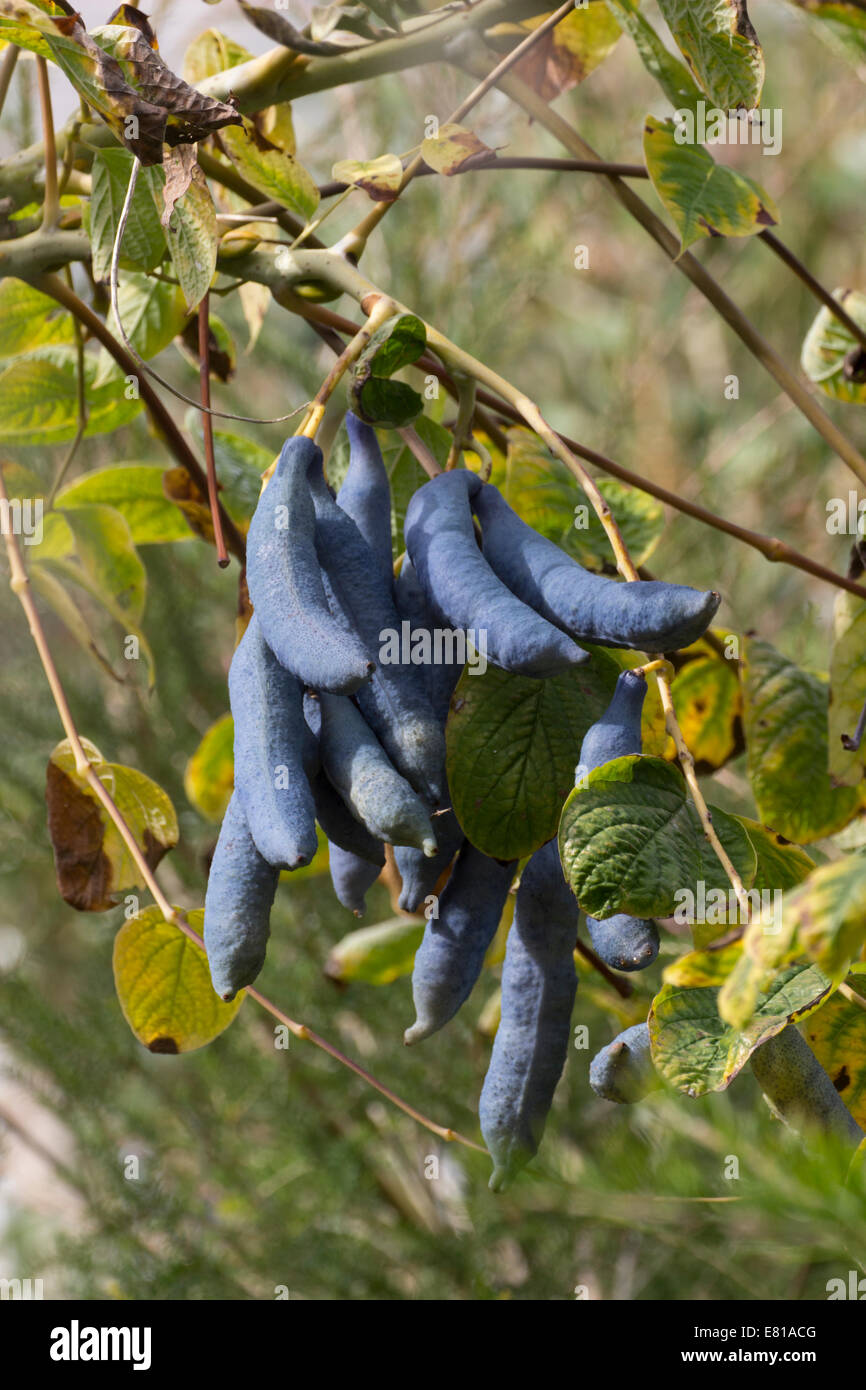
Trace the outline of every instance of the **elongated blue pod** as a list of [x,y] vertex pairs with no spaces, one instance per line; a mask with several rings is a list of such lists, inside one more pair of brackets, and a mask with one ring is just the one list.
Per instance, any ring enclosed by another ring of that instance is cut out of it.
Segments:
[[503,669],[538,678],[557,674],[589,659],[587,653],[520,599],[498,577],[477,545],[470,504],[482,485],[478,476],[462,468],[442,473],[421,487],[410,500],[403,529],[408,554],[429,603],[452,627],[486,634],[486,649],[490,660]]
[[[331,843],[329,847],[329,866],[331,878],[335,893],[339,902],[358,917],[362,917],[366,909],[366,893],[379,877],[382,867],[350,851],[342,850],[338,845]],[[381,861],[384,863],[384,852]]]
[[273,866],[293,869],[308,863],[316,852],[315,809],[304,766],[309,756],[308,733],[303,714],[303,693],[298,680],[279,663],[264,640],[255,612],[233,656],[228,679],[234,723],[234,763],[235,789],[258,850]]
[[483,484],[472,502],[482,528],[484,554],[492,569],[518,598],[577,641],[650,652],[678,650],[698,640],[706,630],[719,606],[720,594],[657,581],[622,582],[588,572],[552,542],[538,534],[517,515],[494,486]]
[[492,1190],[502,1190],[537,1151],[554,1093],[567,1057],[571,1017],[577,984],[573,957],[577,934],[578,907],[563,877],[556,840],[549,841],[532,855],[521,876],[502,974],[501,1018],[478,1106],[482,1133],[495,1165],[489,1184]]
[[247,536],[247,580],[250,596],[266,642],[282,665],[301,681],[318,689],[347,694],[355,691],[374,673],[375,657],[355,632],[348,632],[329,610],[315,540],[315,515],[307,473],[312,462],[321,462],[321,450],[307,437],[293,436],[285,442],[276,468],[258,502]]
[[391,586],[393,579],[393,561],[391,527],[391,499],[389,482],[375,430],[349,411],[346,416],[346,427],[350,445],[350,462],[345,478],[337,496],[337,503],[355,523],[375,558],[387,585]]
[[480,974],[485,956],[500,922],[517,861],[504,863],[488,857],[469,843],[465,842],[439,900],[437,914],[428,918],[423,939],[415,957],[412,982],[416,1021],[404,1034],[404,1043],[410,1045],[427,1037],[441,1028],[454,1016],[469,995]]
[[251,835],[237,794],[233,794],[225,814],[211,864],[205,899],[203,938],[214,990],[224,1000],[231,1001],[239,990],[253,983],[264,964],[270,928],[270,915],[280,871],[268,863],[258,851]]
[[311,460],[307,473],[316,516],[316,548],[332,613],[347,633],[359,637],[366,647],[376,652],[379,663],[372,679],[357,691],[357,704],[397,770],[435,806],[442,796],[441,772],[444,765],[444,737],[429,700],[421,667],[393,659],[393,645],[400,633],[400,620],[394,602],[390,578],[387,582],[371,550],[353,520],[338,506],[325,483],[320,456]]

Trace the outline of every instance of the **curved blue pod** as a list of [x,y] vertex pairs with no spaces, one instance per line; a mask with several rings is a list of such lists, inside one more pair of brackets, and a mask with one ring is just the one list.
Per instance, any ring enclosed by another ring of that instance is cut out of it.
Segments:
[[485,955],[496,933],[518,861],[502,862],[490,858],[466,841],[439,900],[437,916],[428,918],[423,940],[415,956],[412,985],[417,1020],[404,1034],[404,1044],[410,1045],[441,1029],[456,1013],[468,997],[480,974]]
[[394,857],[401,878],[400,909],[409,912],[416,912],[423,908],[426,898],[434,892],[439,879],[464,844],[464,834],[451,808],[432,817],[438,848],[432,859],[416,849],[405,846],[395,847]]
[[[576,775],[578,786],[581,776],[616,758],[641,753],[641,715],[647,687],[644,677],[625,670],[619,676],[611,702],[599,720],[587,731],[581,747]],[[617,914],[602,920],[586,916],[586,925],[595,951],[606,964],[617,970],[635,971],[647,968],[656,959],[660,943],[656,923],[650,919],[639,919],[629,914]]]
[[654,580],[623,583],[587,571],[552,542],[539,535],[516,514],[495,487],[484,483],[472,503],[482,527],[484,554],[495,573],[521,600],[577,641],[651,652],[677,650],[697,641],[707,629],[720,604],[720,594]]
[[324,479],[320,454],[309,463],[307,474],[315,512],[316,549],[323,573],[325,589],[333,615],[347,633],[358,635],[366,647],[376,652],[380,660],[372,680],[357,691],[358,706],[397,770],[418,790],[436,805],[442,794],[441,771],[444,766],[444,736],[432,710],[421,667],[393,659],[393,644],[400,641],[400,620],[394,602],[390,578],[387,583],[370,549],[353,520],[337,505]]
[[[400,618],[409,622],[412,634],[419,631],[429,633],[434,659],[437,651],[434,637],[439,621],[432,610],[407,553],[403,558],[399,573],[394,582],[395,601]],[[449,712],[451,698],[464,668],[461,662],[433,659],[423,667],[427,690],[436,718],[444,725]],[[440,655],[451,655],[452,645],[442,643]]]
[[214,990],[225,1002],[233,999],[238,991],[254,982],[264,963],[270,928],[270,914],[280,873],[261,856],[252,838],[237,793],[231,798],[223,820],[210,868],[205,900],[203,937]]
[[630,1104],[638,1101],[662,1084],[652,1064],[648,1025],[644,1021],[625,1030],[595,1056],[590,1063],[589,1080],[593,1091],[602,1098],[612,1102]]
[[346,416],[346,427],[350,445],[349,467],[336,499],[339,506],[354,521],[373,554],[389,587],[393,579],[393,560],[391,530],[391,499],[389,482],[375,430],[349,411]]
[[[333,843],[329,843],[329,868],[334,891],[339,902],[358,917],[362,917],[366,909],[366,893],[379,877],[382,865],[378,865],[350,851],[346,851]],[[384,864],[384,852],[381,863]]]
[[347,632],[329,610],[315,543],[315,516],[307,475],[310,464],[322,457],[317,445],[303,436],[293,436],[285,442],[276,468],[258,502],[247,536],[247,580],[250,596],[266,642],[282,665],[304,683],[316,688],[346,694],[354,692],[372,675],[376,662],[356,632]]
[[578,907],[563,876],[556,840],[551,840],[534,853],[523,871],[517,893],[514,920],[509,933],[502,976],[501,1017],[481,1095],[479,1113],[482,1133],[494,1162],[490,1188],[501,1191],[537,1151],[554,1093],[567,1057],[572,1012],[577,984],[573,958],[577,935]]
[[309,759],[308,732],[303,713],[303,693],[298,680],[279,663],[264,640],[255,612],[234,654],[229,673],[229,693],[234,722],[234,764],[235,792],[241,802],[252,837],[260,853],[273,866],[294,869],[310,862],[317,849],[314,805],[304,764]]
[[589,654],[523,602],[497,576],[477,545],[470,504],[482,486],[478,477],[464,468],[440,474],[414,493],[407,510],[404,533],[408,554],[429,603],[452,627],[485,634],[487,656],[502,669],[537,678],[557,674],[587,660]]
[[319,742],[321,731],[321,707],[318,699],[307,692],[304,696],[304,715],[311,743],[315,748],[315,771],[310,773],[310,786],[315,806],[316,818],[330,844],[365,861],[381,870],[385,861],[383,845],[352,814],[328,779],[321,765]]
[[323,770],[351,813],[375,838],[391,843],[412,845],[431,857],[436,853],[437,844],[428,809],[410,785],[396,770],[358,708],[346,697],[321,694],[320,699],[321,714],[320,753]]

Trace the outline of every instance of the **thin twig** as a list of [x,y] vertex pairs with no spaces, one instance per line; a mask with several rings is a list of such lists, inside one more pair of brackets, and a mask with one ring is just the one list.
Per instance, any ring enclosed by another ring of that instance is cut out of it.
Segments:
[[203,437],[206,465],[209,503],[219,566],[224,569],[230,562],[226,549],[221,524],[215,461],[212,418],[210,411],[210,345],[209,296],[206,292],[198,308],[198,345],[200,365],[200,381]]
[[46,61],[43,57],[36,55],[36,67],[45,150],[45,180],[42,227],[46,230],[51,230],[56,226],[59,219],[60,208],[58,186],[56,146],[48,69]]
[[[203,949],[202,939],[165,897],[128,823],[109,792],[97,775],[83,747],[30,590],[30,583],[16,537],[9,527],[4,532],[11,573],[10,585],[20,600],[75,762],[76,773],[86,781],[116,827],[130,854],[143,881],[165,920],[176,926],[197,946]],[[487,1152],[481,1146],[449,1127],[439,1125],[402,1099],[358,1064],[305,1025],[296,1021],[255,988],[247,988],[246,993],[298,1038],[309,1041],[345,1066],[419,1123],[445,1141],[457,1142],[482,1153]],[[8,503],[5,482],[0,471],[0,502]]]
[[16,66],[20,50],[16,44],[10,44],[7,48],[0,63],[0,114],[2,114],[6,98]]
[[[162,437],[177,460],[193,480],[202,496],[207,494],[207,475],[159,396],[145,379],[139,378],[135,362],[97,313],[73,292],[58,276],[50,274],[37,277],[34,281],[36,287],[67,309],[106,349],[126,375],[135,379],[142,400],[158,433]],[[220,514],[224,534],[229,548],[242,563],[245,558],[245,541],[239,530],[220,503]]]

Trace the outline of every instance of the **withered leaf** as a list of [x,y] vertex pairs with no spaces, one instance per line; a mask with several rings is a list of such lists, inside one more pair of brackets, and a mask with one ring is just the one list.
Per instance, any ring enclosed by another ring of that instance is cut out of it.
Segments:
[[333,56],[346,51],[345,45],[339,45],[325,41],[317,41],[307,38],[283,16],[272,10],[246,3],[246,0],[239,0],[240,7],[256,28],[277,43],[297,53],[309,56]]

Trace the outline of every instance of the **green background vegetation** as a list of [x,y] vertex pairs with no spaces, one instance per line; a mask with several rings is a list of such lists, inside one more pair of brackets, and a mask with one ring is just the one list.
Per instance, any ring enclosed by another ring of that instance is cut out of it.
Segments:
[[[0,960],[0,1106],[19,1117],[2,1141],[19,1176],[28,1154],[56,1198],[42,1202],[33,1183],[1,1189],[0,1274],[44,1278],[50,1298],[270,1298],[281,1284],[297,1299],[570,1299],[580,1284],[596,1299],[824,1298],[827,1279],[846,1276],[864,1250],[866,1210],[839,1182],[833,1156],[810,1155],[771,1118],[748,1071],[725,1093],[695,1101],[663,1093],[630,1110],[595,1099],[587,1084],[588,1058],[620,1029],[609,994],[584,974],[573,1023],[588,1025],[590,1050],[572,1050],[539,1158],[505,1197],[488,1193],[486,1159],[435,1139],[326,1057],[293,1039],[288,1052],[275,1050],[270,1021],[248,1000],[236,1024],[207,1049],[180,1058],[149,1055],[130,1034],[114,997],[110,947],[122,914],[76,915],[56,896],[43,804],[46,759],[62,734],[19,609],[5,584],[0,591],[5,656],[0,669]],[[850,477],[711,310],[591,175],[488,172],[452,179],[421,179],[386,220],[363,265],[371,277],[535,397],[556,427],[686,496],[843,570],[849,541],[826,534],[826,499],[848,494]],[[107,683],[50,617],[48,630],[79,727],[110,759],[140,767],[169,791],[180,816],[181,842],[159,872],[172,901],[200,906],[215,832],[185,799],[183,770],[206,728],[227,709],[225,676],[233,645],[237,570],[217,571],[212,549],[195,542],[142,550],[150,585],[144,626],[155,651],[159,685],[148,698],[143,674],[126,688]],[[827,285],[864,286],[862,82],[802,17],[778,2],[751,6],[769,65],[763,104],[784,110],[784,151],[774,160],[753,149],[714,152],[765,184],[782,209],[784,238]],[[281,887],[261,989],[439,1121],[477,1137],[476,1105],[490,1045],[473,1026],[496,981],[487,974],[469,1005],[444,1033],[409,1053],[399,1039],[411,1016],[409,981],[337,991],[321,972],[330,947],[353,925],[322,878]],[[651,566],[660,577],[723,591],[720,621],[736,632],[754,629],[801,665],[826,668],[834,591],[686,518],[672,515]],[[409,148],[425,113],[447,114],[470,84],[437,67],[298,102],[299,155],[317,179],[329,178],[332,161]],[[752,240],[699,245],[696,252],[792,365],[816,306],[765,246]],[[276,414],[312,394],[331,360],[310,331],[272,306],[258,345],[221,398],[246,413]],[[604,156],[637,161],[644,114],[665,106],[627,41],[560,106]],[[494,94],[471,124],[506,154],[561,154],[550,138]],[[162,457],[142,418],[116,435],[87,441],[76,467]],[[755,815],[741,759],[714,780],[713,800],[742,814]],[[22,62],[3,126],[20,134],[33,68]],[[50,479],[61,451],[15,449],[10,455]],[[827,404],[856,443],[866,447],[866,424],[852,407]],[[56,1114],[47,1169],[31,1144],[44,1130],[41,1107]],[[196,379],[171,348],[161,360],[188,392]],[[280,443],[280,427],[236,427],[267,447]],[[368,922],[391,915],[380,887],[369,898]],[[219,308],[243,344],[246,330],[230,299]],[[356,221],[360,194],[334,217],[334,231]],[[141,1180],[123,1178],[124,1156],[140,1156]],[[572,269],[575,245],[589,246],[589,270]],[[739,375],[740,400],[724,399],[727,374]],[[664,958],[637,985],[650,998]],[[225,17],[202,7],[194,16],[198,29]],[[438,1181],[423,1176],[429,1155],[440,1158]],[[725,1178],[727,1156],[739,1159],[739,1180]],[[16,1110],[20,1087],[39,1103]]]

